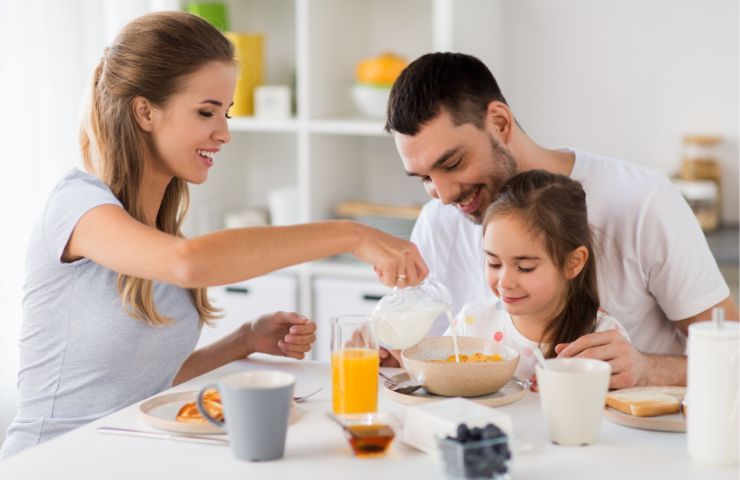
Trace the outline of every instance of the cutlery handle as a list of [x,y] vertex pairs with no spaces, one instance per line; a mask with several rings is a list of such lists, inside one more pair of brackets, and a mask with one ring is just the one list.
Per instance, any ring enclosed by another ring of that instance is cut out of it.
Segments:
[[177,441],[191,443],[199,443],[213,445],[228,445],[228,441],[223,439],[181,434],[173,434],[158,432],[153,432],[136,430],[121,428],[100,426],[96,429],[97,433],[131,436]]

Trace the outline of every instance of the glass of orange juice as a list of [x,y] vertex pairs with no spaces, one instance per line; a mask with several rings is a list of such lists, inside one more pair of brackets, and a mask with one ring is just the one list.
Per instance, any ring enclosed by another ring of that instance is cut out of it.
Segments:
[[377,400],[379,357],[377,341],[368,315],[345,315],[331,318],[332,330],[332,359],[333,413],[337,415],[345,414],[368,413],[377,411]]

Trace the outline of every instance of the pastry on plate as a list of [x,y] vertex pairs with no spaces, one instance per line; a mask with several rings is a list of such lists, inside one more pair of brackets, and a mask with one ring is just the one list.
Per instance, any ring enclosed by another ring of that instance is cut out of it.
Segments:
[[[220,421],[224,421],[223,410],[219,392],[215,390],[207,390],[203,396],[203,405],[210,416]],[[199,412],[195,401],[187,403],[181,407],[176,416],[176,421],[199,423],[207,423],[207,421]]]

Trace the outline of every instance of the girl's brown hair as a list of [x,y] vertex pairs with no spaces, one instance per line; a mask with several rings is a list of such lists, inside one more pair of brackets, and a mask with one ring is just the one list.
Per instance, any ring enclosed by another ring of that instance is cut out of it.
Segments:
[[588,257],[582,270],[567,283],[563,309],[545,328],[540,343],[545,339],[552,339],[544,355],[549,358],[555,356],[554,348],[557,344],[570,342],[585,334],[593,332],[596,326],[596,317],[599,306],[595,261],[593,253],[592,236],[587,217],[586,196],[580,183],[565,176],[539,170],[530,170],[515,175],[503,186],[498,197],[487,210],[483,223],[483,232],[494,218],[513,214],[534,234],[544,239],[546,251],[559,270],[564,273],[569,255],[581,245],[588,250]]
[[[234,64],[234,47],[217,29],[199,17],[181,12],[158,12],[142,16],[127,24],[104,54],[94,72],[89,100],[80,131],[80,144],[85,168],[105,182],[131,216],[145,224],[146,220],[140,201],[140,197],[145,157],[151,154],[149,137],[138,125],[134,117],[132,102],[137,97],[143,97],[157,107],[164,107],[170,98],[182,88],[188,76],[210,62],[217,61]],[[142,320],[154,326],[168,324],[170,320],[159,313],[154,303],[152,281],[119,274],[118,281],[119,293],[131,316]],[[175,176],[166,188],[156,220],[156,229],[183,238],[181,227],[189,206],[189,194],[186,182]],[[207,323],[215,318],[217,311],[208,301],[206,288],[189,289],[201,321]]]

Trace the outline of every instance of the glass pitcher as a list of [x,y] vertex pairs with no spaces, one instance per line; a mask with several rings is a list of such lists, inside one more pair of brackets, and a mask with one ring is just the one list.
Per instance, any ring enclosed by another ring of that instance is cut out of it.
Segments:
[[373,312],[372,319],[376,337],[383,346],[390,349],[402,349],[410,347],[416,344],[426,336],[432,326],[435,319],[441,314],[446,313],[449,320],[451,305],[451,295],[444,285],[430,276],[417,286],[403,288],[395,287],[392,292],[380,299]]

